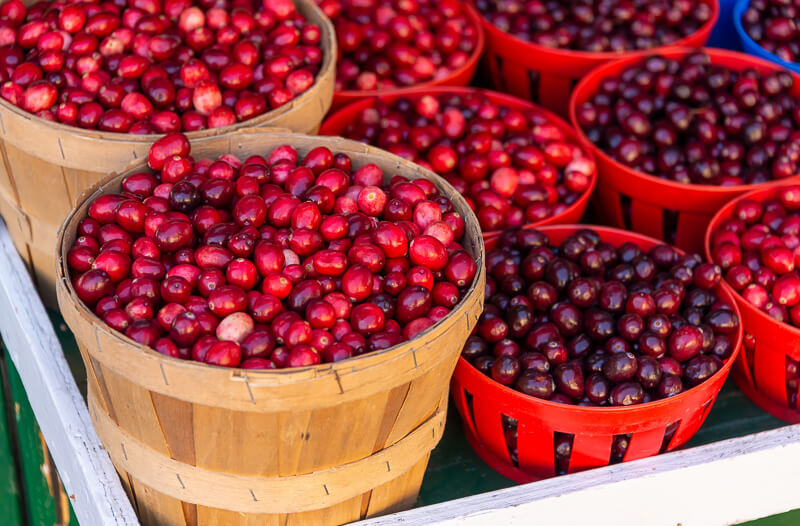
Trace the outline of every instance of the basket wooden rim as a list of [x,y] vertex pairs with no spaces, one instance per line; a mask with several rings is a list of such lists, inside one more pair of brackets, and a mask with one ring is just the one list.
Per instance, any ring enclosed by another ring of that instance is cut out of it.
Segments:
[[[320,27],[321,33],[320,45],[323,50],[322,62],[313,85],[305,92],[288,103],[249,120],[238,122],[229,126],[190,132],[182,132],[191,140],[218,136],[235,131],[254,127],[283,115],[299,107],[306,105],[318,99],[323,79],[332,78],[335,73],[336,58],[338,50],[335,31],[331,22],[313,0],[292,0],[303,15],[310,21]],[[6,134],[3,113],[11,114],[12,118],[21,119],[30,123],[52,128],[62,135],[79,137],[86,140],[99,140],[122,144],[128,143],[147,147],[164,134],[137,134],[119,133],[85,129],[43,119],[16,106],[0,97],[0,136],[16,146],[24,148],[24,138]]]
[[[282,393],[298,405],[312,403],[293,393],[285,393],[283,389],[306,385],[320,378],[334,376],[339,387],[325,403],[331,405],[386,390],[389,384],[385,378],[367,385],[348,385],[349,376],[389,364],[405,366],[405,371],[389,380],[397,384],[432,368],[448,358],[448,354],[434,349],[433,342],[447,332],[465,324],[468,332],[476,323],[482,309],[485,278],[484,247],[477,219],[462,197],[446,181],[417,165],[379,149],[342,138],[309,136],[251,129],[230,133],[228,139],[233,142],[237,137],[273,141],[270,145],[291,144],[303,152],[302,141],[357,156],[357,163],[386,161],[410,176],[422,176],[430,180],[451,199],[456,210],[464,217],[466,229],[464,246],[476,260],[478,269],[471,285],[458,305],[443,319],[413,339],[388,348],[335,363],[288,369],[264,370],[249,370],[220,367],[165,356],[110,328],[79,300],[71,283],[65,259],[72,239],[67,238],[67,230],[75,228],[90,200],[107,191],[135,168],[130,167],[120,175],[111,174],[88,189],[81,195],[59,230],[56,259],[57,292],[62,314],[74,332],[83,325],[91,330],[92,338],[83,343],[97,344],[90,354],[110,368],[125,375],[126,369],[121,363],[128,359],[149,371],[150,378],[138,378],[148,389],[180,399],[212,406],[241,408],[252,412],[284,409],[286,400],[281,398]],[[207,388],[200,392],[186,393],[175,388],[175,375],[186,375],[202,381]],[[111,344],[113,348],[101,349],[101,342]],[[320,400],[314,400],[313,407],[321,407]],[[140,162],[136,166],[141,169],[145,164]]]
[[271,477],[231,473],[200,467],[177,460],[157,451],[138,440],[116,424],[91,395],[88,404],[94,427],[117,469],[121,469],[144,484],[180,501],[237,512],[263,514],[304,512],[327,508],[367,492],[402,475],[428,455],[441,439],[444,431],[447,402],[446,395],[431,415],[400,440],[368,456],[343,464],[304,474]]

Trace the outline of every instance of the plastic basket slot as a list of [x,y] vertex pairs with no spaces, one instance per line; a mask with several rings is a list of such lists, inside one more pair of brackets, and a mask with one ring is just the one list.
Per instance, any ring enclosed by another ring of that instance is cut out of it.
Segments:
[[505,87],[503,84],[500,71],[503,60],[500,55],[487,52],[484,60],[493,86],[500,91],[504,91]]
[[510,459],[515,468],[519,468],[518,453],[518,443],[517,439],[518,425],[518,420],[505,414],[501,413],[501,419],[503,422],[503,426],[506,448]]
[[457,409],[470,433],[476,434],[474,419],[473,408],[473,395],[464,388],[460,388],[456,389],[454,384],[454,388],[451,390],[455,403]]
[[618,195],[618,200],[615,200],[615,203],[619,202],[618,203],[621,214],[621,218],[622,224],[626,229],[631,230],[632,228],[632,198],[624,194],[620,193]]
[[[749,346],[743,343],[741,354],[735,364],[734,368],[750,385],[755,386],[755,382],[753,376],[753,370],[755,346]],[[746,342],[748,339],[753,337],[745,333],[744,341]]]
[[630,446],[631,434],[627,433],[628,434],[618,434],[614,435],[611,449],[608,464],[617,464],[623,461]]
[[707,417],[710,411],[714,401],[714,399],[711,399],[706,402],[703,406],[703,413],[701,419],[701,426]]
[[680,215],[676,210],[664,209],[662,213],[662,234],[661,238],[667,243],[674,245],[677,237],[678,228]]
[[579,434],[574,437],[572,451],[569,463],[569,473],[581,471],[588,469],[607,465],[610,457],[613,435],[599,435]]
[[[554,440],[553,449],[553,456],[555,464],[555,473],[558,475],[562,475],[568,473],[569,469],[570,461],[574,439],[574,434],[555,432],[553,436]],[[563,448],[567,448],[566,454],[560,457],[559,458],[558,451],[559,447]]]
[[650,457],[660,452],[665,435],[665,428],[661,427],[638,432],[631,434],[630,442],[626,452],[624,460],[629,461]]
[[530,100],[537,103],[541,103],[540,96],[541,89],[540,82],[542,75],[537,71],[531,69],[527,70],[529,86],[530,86],[529,99]]
[[670,446],[672,448],[679,447],[689,440],[697,431],[702,423],[702,417],[704,410],[704,406],[700,406],[695,408],[686,414],[683,417]]
[[670,444],[674,436],[676,431],[680,425],[681,421],[679,420],[668,425],[664,430],[663,436],[660,447],[658,451],[659,454],[664,452],[670,449]]
[[798,403],[798,397],[800,397],[800,386],[794,389],[789,386],[787,381],[787,398],[788,404],[791,409],[796,410]]
[[497,410],[499,409],[484,397],[473,397],[472,404],[473,410],[472,414],[474,419],[476,430],[476,435],[494,454],[503,459],[506,463],[510,464],[511,460],[506,445],[502,422],[501,413]]
[[753,372],[756,389],[760,391],[766,396],[783,405],[788,405],[785,384],[785,354],[774,348],[764,343],[762,337],[757,337],[753,356],[754,360],[753,367]]
[[556,474],[554,460],[554,435],[552,431],[542,427],[540,422],[530,419],[524,419],[519,422],[517,429],[517,442],[518,460],[520,468],[526,472],[542,478],[551,477]]

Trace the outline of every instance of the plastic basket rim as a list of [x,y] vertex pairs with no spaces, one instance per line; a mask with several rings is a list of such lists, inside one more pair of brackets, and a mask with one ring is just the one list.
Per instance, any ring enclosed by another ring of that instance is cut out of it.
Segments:
[[[737,358],[743,344],[743,326],[741,313],[735,297],[727,287],[721,287],[721,283],[716,290],[738,317],[740,322],[736,334],[734,350],[721,367],[711,378],[672,397],[630,406],[593,407],[564,404],[534,397],[520,392],[499,383],[479,372],[473,365],[460,355],[457,366],[458,369],[488,385],[505,396],[532,409],[540,404],[550,408],[568,413],[605,416],[618,415],[623,413],[646,412],[652,409],[681,404],[694,390],[723,375],[728,374]],[[640,234],[616,228],[597,225],[568,224],[566,225],[551,225],[539,228],[546,233],[572,231],[585,228],[595,230],[602,238],[605,233],[625,236],[627,241],[642,242],[657,244],[666,244],[662,241]],[[673,246],[680,255],[686,252]],[[491,248],[485,248],[487,256]]]
[[619,52],[591,52],[542,46],[519,38],[496,27],[481,14],[474,5],[474,0],[468,0],[468,4],[479,14],[483,26],[486,33],[498,38],[510,39],[513,43],[526,49],[525,51],[532,53],[550,55],[554,58],[571,59],[597,60],[598,64],[602,62],[624,58],[630,55],[644,51],[654,52],[669,47],[682,47],[687,45],[687,41],[691,40],[699,33],[706,31],[710,34],[720,17],[720,0],[699,0],[703,3],[710,5],[712,12],[711,18],[694,32],[674,42],[667,45],[653,47],[648,50],[630,50]]
[[750,0],[737,0],[734,5],[733,14],[733,26],[739,38],[743,43],[756,47],[766,56],[779,65],[787,69],[794,71],[800,70],[800,62],[789,62],[762,47],[759,43],[752,39],[748,33],[744,29],[742,22],[742,17],[745,10],[750,6]]
[[589,81],[601,76],[613,76],[611,70],[632,65],[640,60],[653,55],[660,55],[668,58],[681,57],[693,51],[701,50],[707,53],[713,61],[715,57],[742,60],[742,68],[752,65],[757,65],[775,70],[784,70],[793,76],[796,85],[800,86],[800,74],[759,57],[736,51],[724,49],[705,47],[699,48],[672,46],[637,53],[606,63],[595,68],[577,83],[570,96],[568,112],[571,124],[582,141],[591,148],[596,158],[608,164],[628,177],[637,178],[646,182],[679,191],[700,192],[732,197],[756,188],[775,185],[787,181],[800,181],[800,173],[781,180],[773,180],[763,183],[725,186],[714,185],[678,183],[633,169],[615,160],[603,150],[589,140],[577,119],[577,96],[588,90],[587,86]]
[[476,67],[483,55],[486,43],[486,35],[481,16],[470,2],[461,4],[465,9],[467,16],[477,29],[477,43],[475,48],[465,64],[441,78],[407,87],[400,87],[383,90],[348,90],[334,91],[334,101],[340,101],[346,105],[364,98],[376,96],[389,96],[400,95],[419,88],[430,88],[446,86],[456,78],[463,74],[471,68]]
[[[735,207],[742,201],[746,199],[753,199],[762,203],[783,188],[796,185],[797,183],[785,182],[755,189],[729,201],[717,211],[710,221],[704,235],[704,250],[707,261],[714,262],[711,250],[711,239],[715,230],[724,219],[730,218]],[[741,311],[745,311],[750,315],[754,315],[761,321],[778,327],[782,331],[786,331],[800,341],[800,328],[776,320],[753,306],[723,278],[721,284],[734,296]]]
[[[447,93],[464,94],[478,93],[511,106],[528,108],[541,114],[550,121],[554,122],[561,130],[567,133],[569,137],[591,160],[595,166],[589,185],[579,198],[561,213],[544,219],[548,224],[535,223],[525,224],[524,228],[539,228],[557,223],[564,217],[587,205],[593,194],[599,180],[599,171],[595,153],[585,143],[580,135],[570,123],[547,109],[528,100],[505,93],[483,88],[476,88],[468,86],[433,86],[427,87],[421,86],[408,89],[401,93],[383,93],[372,95],[363,99],[351,102],[328,114],[321,124],[317,135],[327,135],[332,131],[327,129],[331,121],[343,119],[347,114],[368,108],[378,99],[384,99],[406,97],[412,98],[421,97],[427,94],[443,94]],[[484,238],[498,236],[504,231],[502,230],[482,231]]]

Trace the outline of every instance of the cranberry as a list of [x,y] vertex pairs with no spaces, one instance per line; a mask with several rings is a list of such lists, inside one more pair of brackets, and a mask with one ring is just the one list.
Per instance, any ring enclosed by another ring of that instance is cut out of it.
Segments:
[[[800,55],[795,45],[797,32],[795,20],[797,15],[796,6],[772,1],[759,1],[750,3],[741,16],[742,25],[748,35],[767,51],[773,53],[786,62],[797,62]],[[776,83],[774,88],[768,84],[764,87],[771,91],[780,91],[780,84]]]
[[[184,2],[168,2],[163,14],[159,5],[150,3],[142,9],[136,2],[122,9],[116,6],[69,5],[50,13],[45,22],[42,9],[21,9],[6,7],[3,19],[19,27],[17,33],[12,29],[0,37],[8,49],[4,55],[7,75],[19,87],[18,91],[5,86],[3,98],[38,116],[66,124],[105,131],[153,134],[181,130],[188,131],[233,124],[238,120],[247,120],[266,111],[268,99],[276,108],[312,87],[321,62],[321,30],[295,12],[290,26],[275,27],[274,12],[270,6],[260,6],[252,13],[235,7],[229,15],[227,9],[190,6]],[[258,84],[258,94],[245,91],[264,71],[271,76]],[[281,56],[273,59],[272,52],[259,53],[259,47],[281,46]],[[22,62],[23,50],[36,51],[27,62]],[[273,65],[277,61],[282,65],[279,79]],[[233,94],[223,99],[220,85]],[[64,103],[54,109],[59,92]],[[259,19],[269,31],[256,27]]]
[[[532,109],[513,110],[478,92],[469,92],[462,94],[421,95],[397,100],[390,106],[377,102],[365,109],[343,129],[323,129],[324,132],[339,134],[383,147],[433,169],[446,177],[450,183],[475,202],[478,218],[484,231],[498,230],[508,226],[520,226],[526,217],[532,222],[540,221],[563,211],[588,189],[594,173],[594,163],[572,145],[568,145],[565,133],[555,126],[547,127],[552,133],[536,134],[530,128],[537,128],[544,118]],[[449,232],[436,223],[443,222],[460,230],[464,221],[448,208],[438,209],[434,199],[426,200],[427,195],[412,185],[396,185],[389,197],[403,196],[415,206],[410,210],[391,198],[386,205],[393,219],[413,220],[423,232],[448,245]],[[504,123],[497,121],[499,142],[492,143],[492,135],[482,129],[487,121],[473,111],[480,106],[486,114],[498,115],[502,112],[510,112]],[[566,161],[559,165],[549,164],[541,150],[567,152]],[[380,131],[371,115],[376,113],[385,118],[386,132]],[[464,148],[453,148],[452,140],[463,140]],[[439,125],[446,126],[445,133],[439,132]],[[401,142],[406,130],[408,142]],[[407,195],[414,192],[413,200]],[[530,141],[536,145],[525,146]]]
[[[732,353],[739,322],[734,310],[716,297],[714,290],[722,275],[720,267],[703,263],[697,255],[680,256],[663,244],[646,253],[633,243],[624,243],[617,247],[603,242],[597,233],[583,228],[557,246],[550,246],[545,233],[534,230],[511,230],[500,235],[497,248],[487,251],[486,262],[488,276],[485,311],[461,354],[482,372],[525,393],[561,403],[588,405],[628,405],[644,403],[682,392],[684,385],[695,386],[711,376]],[[505,366],[498,363],[501,358],[518,360],[521,373],[512,385],[501,372]],[[689,374],[682,365],[692,362]]]
[[[790,94],[793,84],[790,76],[782,72],[761,72],[719,64],[702,51],[693,51],[678,59],[670,59],[657,55],[648,56],[627,68],[613,79],[605,79],[588,101],[581,106],[578,123],[585,135],[609,156],[637,171],[678,182],[722,186],[750,184],[788,177],[797,173],[797,162],[789,152],[797,149],[789,129],[794,128],[795,100]],[[737,263],[735,247],[720,248],[716,261],[724,270]],[[758,207],[742,206],[737,215],[746,225],[756,221],[762,212]],[[768,123],[779,121],[787,123],[787,133],[768,136]],[[648,101],[640,109],[629,101]],[[774,151],[767,155],[766,146]]]
[[[547,7],[541,2],[522,4],[514,2],[498,3],[487,0],[479,0],[475,4],[485,19],[499,29],[516,37],[540,46],[577,50],[589,52],[618,52],[655,47],[677,41],[695,32],[712,18],[712,10],[708,4],[698,3],[691,8],[676,0],[664,0],[643,4],[634,3],[602,4],[587,2],[555,4]],[[662,67],[653,65],[653,74],[662,71]]]
[[[80,221],[79,235],[67,258],[79,295],[111,325],[165,354],[219,365],[263,368],[309,365],[379,350],[416,337],[447,316],[478,273],[473,257],[461,247],[464,227],[457,231],[441,220],[443,211],[454,213],[453,205],[427,179],[409,183],[393,180],[393,186],[408,185],[395,197],[412,211],[411,200],[420,212],[400,221],[389,221],[386,210],[370,210],[376,217],[355,211],[347,217],[336,212],[333,189],[312,183],[328,180],[343,196],[363,194],[364,188],[350,185],[352,164],[347,157],[322,147],[313,150],[302,160],[291,147],[278,147],[266,158],[254,156],[243,162],[231,153],[214,160],[192,160],[185,136],[168,135],[155,143],[147,161],[158,173],[136,173],[123,180],[124,196],[102,195],[89,205],[90,217]],[[384,179],[377,165],[359,172],[359,180],[381,183]],[[518,356],[521,348],[510,340],[503,355]],[[503,286],[523,292],[522,285],[511,280]],[[394,191],[389,184],[377,188],[385,197]],[[420,225],[433,218],[426,228],[427,236]],[[319,199],[300,200],[310,193]]]

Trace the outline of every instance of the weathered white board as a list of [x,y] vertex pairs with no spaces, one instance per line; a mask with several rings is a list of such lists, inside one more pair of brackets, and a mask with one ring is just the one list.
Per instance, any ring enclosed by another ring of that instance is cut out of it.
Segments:
[[36,417],[56,465],[79,522],[86,526],[116,525],[135,526],[139,523],[109,458],[92,427],[87,407],[72,375],[52,325],[22,261],[15,250],[4,223],[0,220],[0,332],[10,357],[18,371]]

